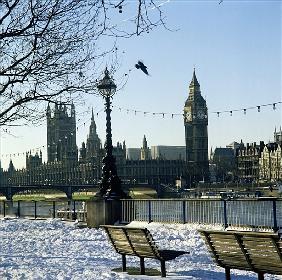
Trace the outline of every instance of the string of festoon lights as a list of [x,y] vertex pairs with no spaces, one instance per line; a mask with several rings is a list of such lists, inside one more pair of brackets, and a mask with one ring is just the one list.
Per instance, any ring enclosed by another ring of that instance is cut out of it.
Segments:
[[[263,112],[262,108],[267,107],[272,107],[272,110],[276,110],[278,106],[282,104],[282,101],[272,102],[273,103],[264,104],[236,109],[217,111],[212,111],[207,113],[211,114],[215,114],[218,118],[224,114],[227,114],[232,117],[234,113],[241,112],[245,115],[248,113],[246,111],[255,110],[259,113]],[[142,116],[147,117],[153,116],[151,117],[160,116],[163,120],[167,117],[173,118],[175,117],[182,116],[183,118],[184,114],[182,113],[177,113],[159,112],[145,111],[136,109],[119,107],[120,106],[111,106],[119,111],[117,112],[124,112],[127,114],[140,115],[144,115]],[[10,158],[21,157],[26,155],[30,155],[42,151],[46,150],[47,145],[43,145],[23,152],[9,153],[5,154],[1,154],[1,158]],[[89,124],[91,122],[92,116],[86,119],[81,117],[80,116],[77,120],[76,133],[80,130],[84,130]],[[101,109],[94,112],[93,113],[95,117],[99,117],[100,113],[105,110],[103,108]],[[58,142],[67,141],[68,137],[65,135],[64,139],[59,139]],[[71,137],[74,135],[72,133]]]
[[[279,101],[271,103],[256,105],[257,106],[245,107],[237,109],[224,110],[220,111],[211,111],[207,113],[211,114],[215,114],[218,118],[224,114],[229,114],[229,116],[234,116],[232,115],[236,112],[243,112],[244,115],[248,114],[247,113],[247,111],[256,109],[259,113],[261,112],[263,107],[272,107],[273,110],[276,110],[279,105],[282,104],[282,101]],[[164,119],[165,117],[169,117],[173,119],[176,116],[184,116],[184,114],[182,113],[178,113],[160,112],[144,111],[136,109],[119,107],[120,106],[112,106],[119,110],[119,112],[126,112],[127,114],[131,114],[133,113],[134,115],[141,114],[145,117],[148,116],[160,116]]]

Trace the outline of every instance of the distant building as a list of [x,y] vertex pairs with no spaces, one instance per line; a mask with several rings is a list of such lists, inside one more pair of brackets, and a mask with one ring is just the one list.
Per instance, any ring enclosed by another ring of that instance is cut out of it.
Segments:
[[241,144],[237,142],[233,141],[235,142],[233,142],[228,145],[226,145],[226,148],[229,148],[233,150],[234,157],[236,154],[236,150],[239,149]]
[[241,140],[240,146],[237,150],[236,154],[237,170],[237,175],[239,180],[245,182],[267,182],[282,181],[282,154],[281,127],[278,133],[275,128],[274,137],[274,142],[270,142],[266,145],[262,140],[258,146],[255,142],[252,144],[248,144],[244,145]]
[[40,155],[38,155],[37,151],[36,153],[33,157],[33,154],[32,156],[30,151],[29,154],[27,151],[26,155],[26,168],[29,169],[33,169],[37,167],[38,166],[42,165],[42,153],[40,150]]
[[126,151],[126,159],[129,160],[140,160],[141,158],[141,152],[140,148],[127,148]]
[[123,143],[117,142],[117,146],[115,147],[113,147],[113,155],[116,161],[117,166],[121,166],[125,164],[126,162],[126,145],[124,140]]
[[[176,179],[183,175],[187,175],[188,171],[187,165],[185,159],[173,158],[152,158],[151,153],[154,147],[148,148],[147,140],[144,134],[142,147],[139,149],[126,149],[130,152],[133,151],[136,153],[135,156],[138,157],[138,150],[139,152],[139,159],[135,160],[131,158],[130,160],[127,153],[126,161],[122,164],[117,164],[117,169],[119,177],[123,180],[129,182],[145,183],[150,184],[156,185],[160,183],[169,184],[174,184]],[[170,146],[165,146],[170,150]]]
[[279,181],[282,180],[282,152],[281,145],[274,142],[275,143],[270,143],[266,145],[265,146],[261,154],[261,156],[259,160],[259,180],[263,182]]
[[129,160],[143,160],[153,159],[172,160],[186,160],[186,147],[184,146],[169,146],[161,145],[148,147],[147,140],[145,136],[144,135],[143,142],[143,146],[140,148],[128,148],[126,152],[126,159]]
[[235,165],[235,157],[234,152],[232,148],[216,148],[211,154],[211,163],[214,164],[213,167],[213,171],[217,182],[220,182],[229,181],[233,180]]
[[274,142],[278,143],[282,143],[282,130],[280,125],[280,130],[278,131],[277,132],[275,127],[274,136]]
[[262,140],[258,146],[255,142],[251,144],[247,143],[245,146],[242,142],[240,146],[240,147],[236,152],[237,174],[238,180],[247,183],[258,182],[259,178],[259,159],[264,148],[264,143]]
[[212,183],[218,182],[217,181],[217,177],[218,179],[217,173],[217,169],[215,168],[217,168],[216,164],[214,164],[210,161],[209,165],[210,181]]
[[186,161],[182,160],[172,160],[152,159],[147,160],[127,160],[124,165],[117,165],[117,171],[120,178],[121,179],[128,182],[147,183],[145,184],[157,185],[161,183],[168,184],[174,184],[176,179],[183,175],[188,178],[187,170],[187,166]]
[[168,146],[160,145],[158,146],[152,146],[151,149],[151,155],[152,159],[156,159],[173,160],[186,160],[186,147],[184,146]]

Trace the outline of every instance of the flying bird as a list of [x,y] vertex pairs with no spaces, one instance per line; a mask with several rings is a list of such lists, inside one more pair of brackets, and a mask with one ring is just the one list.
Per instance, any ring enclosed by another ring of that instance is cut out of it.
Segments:
[[142,70],[142,73],[143,71],[146,75],[150,75],[149,74],[147,70],[147,66],[145,66],[143,62],[139,60],[137,64],[135,64],[135,67],[138,69]]

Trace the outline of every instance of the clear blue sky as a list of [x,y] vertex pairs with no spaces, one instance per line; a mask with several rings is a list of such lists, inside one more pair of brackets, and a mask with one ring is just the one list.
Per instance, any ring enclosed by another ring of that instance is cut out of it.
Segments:
[[[129,73],[129,79],[124,89],[115,96],[113,102],[114,107],[112,115],[113,143],[125,140],[128,147],[140,147],[145,133],[149,145],[185,145],[183,118],[177,115],[172,119],[170,115],[161,116],[139,113],[119,111],[118,106],[127,109],[153,112],[182,113],[194,67],[201,86],[202,95],[206,98],[209,111],[209,147],[224,147],[233,141],[253,142],[272,141],[274,129],[281,127],[281,103],[274,111],[271,106],[262,108],[260,113],[255,110],[248,110],[245,116],[242,112],[234,112],[232,117],[227,113],[218,116],[211,112],[237,109],[282,101],[281,92],[281,1],[223,1],[219,6],[218,1],[170,1],[162,5],[168,27],[179,31],[172,32],[159,28],[152,32],[136,38],[118,40],[121,67],[114,76],[118,85],[124,73]],[[11,158],[17,168],[23,166],[24,155],[16,155],[46,144],[46,126],[17,128],[10,131],[17,137],[1,134],[2,167],[6,168],[9,160],[8,154],[17,154]],[[79,148],[87,136],[90,116],[90,113],[79,115],[77,142]],[[103,99],[89,95],[85,106],[76,109],[80,112],[93,106],[95,113],[103,108]],[[102,110],[96,120],[98,133],[103,142],[105,138],[105,116]],[[150,76],[146,76],[139,70],[135,69],[134,65],[140,58],[147,65]],[[129,6],[124,8],[124,12],[117,21],[121,23],[132,12]],[[106,45],[106,40],[100,44]]]

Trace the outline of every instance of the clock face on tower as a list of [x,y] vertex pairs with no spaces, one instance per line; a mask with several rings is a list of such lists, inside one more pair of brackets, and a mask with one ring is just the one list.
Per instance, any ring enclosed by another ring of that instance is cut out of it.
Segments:
[[196,117],[198,119],[203,120],[207,119],[207,114],[205,110],[201,109],[199,110],[198,111]]
[[189,122],[192,121],[192,117],[191,108],[185,108],[184,111],[184,120],[185,122]]

